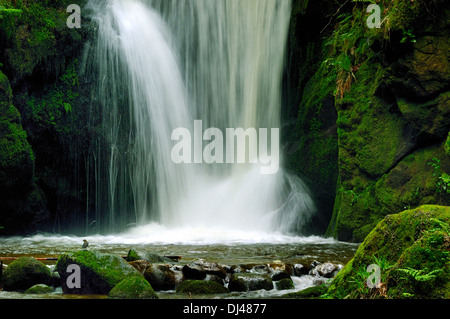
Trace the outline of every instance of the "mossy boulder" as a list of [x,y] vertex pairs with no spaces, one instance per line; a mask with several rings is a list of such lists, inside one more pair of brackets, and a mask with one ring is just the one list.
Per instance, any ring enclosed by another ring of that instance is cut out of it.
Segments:
[[[82,250],[65,253],[59,257],[55,268],[58,272],[61,278],[62,288],[64,293],[81,294],[108,294],[111,289],[128,276],[142,276],[140,272],[126,262],[122,257],[90,250]],[[67,279],[73,272],[67,272],[67,267],[72,264],[77,264],[80,268],[80,288],[69,288],[67,284]]]
[[318,298],[326,293],[328,289],[328,285],[324,284],[322,284],[322,285],[310,287],[297,292],[293,292],[285,294],[282,296],[283,298],[304,299]]
[[280,280],[275,282],[275,286],[277,290],[285,290],[294,289],[295,287],[292,279],[290,278],[284,278]]
[[51,293],[54,291],[52,287],[44,284],[37,284],[31,287],[26,290],[25,291],[26,294],[44,294]]
[[131,276],[127,277],[118,283],[108,294],[108,298],[115,299],[158,299],[157,295],[150,284],[141,276]]
[[37,284],[41,284],[52,285],[52,275],[50,269],[43,263],[31,257],[21,257],[11,263],[2,274],[2,282],[3,290],[8,291],[23,291]]
[[[326,294],[338,298],[348,297],[353,298],[383,297],[390,298],[404,298],[412,296],[416,298],[450,298],[450,207],[443,206],[424,205],[412,210],[407,210],[400,213],[386,216],[370,233],[358,249],[354,257],[338,274],[332,282]],[[371,290],[364,285],[368,275],[361,276],[370,264],[376,264],[380,265],[382,282],[379,288]]]
[[215,281],[203,280],[194,280],[190,279],[184,281],[180,283],[176,289],[177,294],[178,293],[204,294],[213,294],[228,293],[229,291],[227,288]]

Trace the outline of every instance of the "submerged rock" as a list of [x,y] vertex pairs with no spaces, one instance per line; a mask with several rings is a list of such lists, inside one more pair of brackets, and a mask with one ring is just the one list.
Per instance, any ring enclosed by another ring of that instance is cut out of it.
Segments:
[[2,275],[2,282],[3,290],[8,291],[23,291],[37,284],[43,284],[52,285],[52,275],[50,269],[43,263],[31,257],[20,257],[9,265],[4,271]]
[[139,276],[131,276],[124,279],[117,284],[108,294],[108,298],[117,299],[158,299],[157,295],[150,284],[143,277]]
[[[64,293],[81,294],[108,294],[112,288],[128,276],[142,276],[140,272],[130,265],[120,256],[102,253],[90,250],[79,250],[81,251],[69,252],[60,256],[55,267],[61,277],[62,289]],[[80,268],[80,286],[72,288],[68,286],[67,282],[73,279],[68,277],[76,273],[67,272],[68,265],[77,264]]]

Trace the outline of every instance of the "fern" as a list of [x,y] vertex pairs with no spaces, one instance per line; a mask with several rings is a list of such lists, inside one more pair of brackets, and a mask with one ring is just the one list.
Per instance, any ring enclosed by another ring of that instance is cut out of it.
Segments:
[[429,273],[427,269],[424,269],[418,270],[413,268],[407,267],[409,268],[401,269],[397,269],[397,271],[406,275],[407,276],[402,279],[413,279],[414,281],[421,282],[426,282],[432,280],[434,280],[439,274],[443,272],[443,269],[437,269],[430,272]]

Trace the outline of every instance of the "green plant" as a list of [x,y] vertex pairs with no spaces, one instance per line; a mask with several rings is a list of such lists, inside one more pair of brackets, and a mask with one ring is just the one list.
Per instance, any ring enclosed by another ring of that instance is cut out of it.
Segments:
[[415,38],[415,35],[411,32],[413,31],[409,29],[407,30],[402,30],[403,36],[402,34],[402,38],[400,42],[400,43],[404,43],[409,42],[413,43],[417,42]]
[[431,165],[433,169],[433,176],[437,177],[436,188],[436,192],[440,194],[445,193],[450,194],[450,175],[446,173],[442,172],[441,167],[440,160],[436,158],[433,158],[431,162],[428,163],[428,165]]
[[425,282],[433,280],[437,278],[439,274],[440,274],[445,270],[441,269],[436,269],[430,272],[429,273],[427,269],[422,269],[418,270],[413,268],[407,267],[408,268],[404,268],[396,269],[396,271],[401,273],[405,275],[405,276],[399,278],[401,279],[408,280],[412,280],[418,282]]

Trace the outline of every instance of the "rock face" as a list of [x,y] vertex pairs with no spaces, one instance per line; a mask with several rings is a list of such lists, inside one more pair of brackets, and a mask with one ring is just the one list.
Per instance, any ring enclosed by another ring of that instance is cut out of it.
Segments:
[[157,295],[150,284],[143,277],[139,276],[129,276],[124,279],[117,284],[108,294],[108,298],[115,299],[158,299]]
[[52,285],[52,277],[50,269],[45,264],[30,257],[21,257],[11,263],[2,274],[2,286],[5,291],[23,291],[37,284],[41,284]]
[[[431,9],[425,1],[382,0],[377,3],[384,8],[382,28],[367,29],[366,5],[355,2],[340,9],[341,17],[324,29],[310,29],[310,37],[325,38],[323,42],[316,40],[294,41],[302,38],[303,30],[293,29],[293,54],[299,54],[308,65],[299,64],[297,69],[299,74],[297,119],[286,133],[288,165],[303,176],[317,198],[318,208],[330,216],[326,234],[340,240],[362,242],[372,229],[387,215],[425,204],[450,205],[450,194],[442,190],[442,176],[450,173],[450,159],[446,154],[446,143],[450,127],[450,76],[449,21],[450,2],[435,2]],[[303,10],[293,11],[293,24],[308,24],[309,15],[321,5],[309,1]],[[306,3],[301,0],[297,0],[295,6]],[[327,207],[324,203],[335,203]],[[428,165],[434,161],[437,166]]]
[[[358,249],[353,259],[340,271],[332,282],[327,293],[333,296],[356,298],[441,298],[445,299],[450,298],[450,273],[448,267],[450,260],[449,252],[450,234],[450,207],[426,205],[414,209],[405,211],[385,217],[367,237]],[[364,285],[358,286],[357,282],[365,284],[366,278],[359,278],[357,274],[360,269],[365,269],[372,264],[379,265],[381,274],[380,288],[370,290]]]
[[[74,252],[70,252],[60,256],[55,268],[58,272],[61,278],[62,288],[64,293],[86,294],[108,294],[112,288],[128,276],[142,276],[140,272],[130,265],[129,265],[122,257],[93,251],[83,250]],[[68,278],[74,272],[67,272],[68,265],[77,264],[80,268],[80,288],[75,287],[70,289],[67,284]]]

